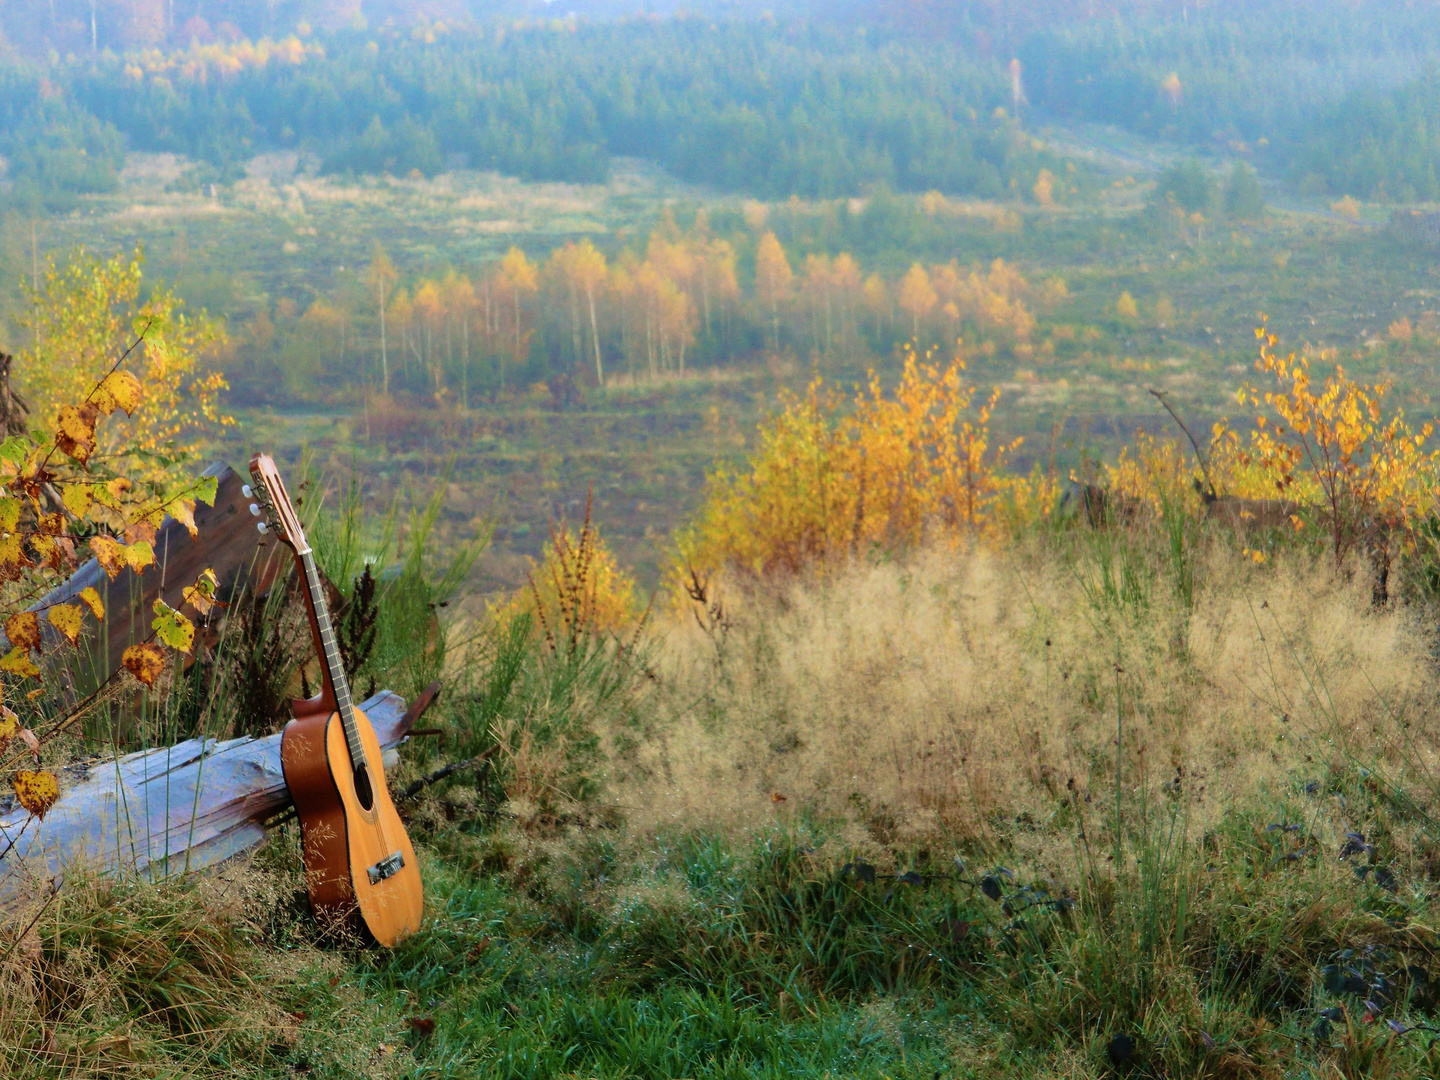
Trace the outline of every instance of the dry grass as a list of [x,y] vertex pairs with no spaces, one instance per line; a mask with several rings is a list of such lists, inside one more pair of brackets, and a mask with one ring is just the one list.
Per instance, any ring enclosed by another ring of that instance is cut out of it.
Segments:
[[1435,726],[1406,723],[1433,704],[1432,666],[1417,616],[1405,610],[1372,611],[1363,574],[1348,582],[1304,559],[1252,568],[1219,544],[1200,553],[1189,604],[1176,593],[1153,543],[1132,549],[1124,535],[1077,534],[1071,543],[1008,552],[931,550],[898,562],[854,566],[836,578],[769,589],[733,588],[705,634],[687,614],[665,634],[661,670],[671,715],[638,757],[644,767],[618,775],[616,798],[652,824],[747,830],[798,813],[849,819],[882,848],[943,839],[953,844],[982,843],[1027,822],[1044,823],[1072,800],[1113,799],[1120,695],[1122,788],[1128,797],[1185,793],[1192,828],[1206,828],[1237,800],[1262,793],[1279,797],[1355,764],[1383,768],[1414,783],[1436,756]]

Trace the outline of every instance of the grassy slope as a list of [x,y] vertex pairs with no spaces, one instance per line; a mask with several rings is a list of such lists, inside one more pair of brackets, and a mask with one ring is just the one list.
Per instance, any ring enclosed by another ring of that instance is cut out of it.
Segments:
[[[1238,574],[1229,547],[1198,529],[1189,534],[1183,575],[1163,532],[1144,525],[1129,533],[1064,532],[995,554],[939,551],[852,569],[826,582],[728,596],[729,629],[666,621],[637,681],[602,650],[574,664],[512,641],[456,677],[438,718],[450,737],[411,746],[403,776],[467,751],[489,729],[509,733],[497,772],[457,777],[409,810],[430,891],[426,929],[391,954],[318,944],[304,913],[293,825],[249,864],[190,888],[74,889],[39,921],[33,942],[6,958],[0,1044],[14,1075],[134,1074],[308,1076],[1110,1076],[1116,1037],[1131,1039],[1134,1075],[1430,1075],[1427,1034],[1392,1029],[1427,1023],[1440,979],[1435,904],[1435,739],[1426,618],[1416,608],[1371,613],[1362,576],[1348,584],[1298,555]],[[578,770],[593,778],[579,802]]]

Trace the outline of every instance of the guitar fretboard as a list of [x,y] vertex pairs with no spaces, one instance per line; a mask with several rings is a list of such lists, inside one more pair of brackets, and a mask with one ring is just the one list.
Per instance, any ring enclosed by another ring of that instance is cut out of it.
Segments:
[[366,763],[365,751],[359,737],[348,681],[343,666],[327,604],[312,551],[307,548],[299,553],[312,603],[323,652],[323,658],[335,699],[353,766],[357,768]]

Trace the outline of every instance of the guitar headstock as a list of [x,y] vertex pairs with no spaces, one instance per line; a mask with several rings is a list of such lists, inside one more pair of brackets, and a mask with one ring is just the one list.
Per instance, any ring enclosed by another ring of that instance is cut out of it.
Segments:
[[242,487],[243,495],[256,501],[250,505],[251,513],[258,517],[263,515],[267,519],[256,526],[262,534],[273,530],[278,538],[298,554],[304,554],[310,550],[303,528],[274,460],[268,454],[256,453],[251,457],[250,470],[253,484]]

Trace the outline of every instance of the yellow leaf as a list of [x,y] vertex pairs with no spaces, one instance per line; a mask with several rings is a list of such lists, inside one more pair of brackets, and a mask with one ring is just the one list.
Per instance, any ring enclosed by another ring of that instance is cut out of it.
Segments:
[[87,605],[96,619],[103,619],[105,610],[101,597],[97,590],[92,587],[87,587],[80,592],[79,599]]
[[130,568],[138,574],[146,567],[155,562],[152,545],[147,541],[141,540],[130,545],[125,551],[126,559]]
[[135,678],[148,687],[153,687],[155,682],[165,667],[166,659],[164,651],[152,642],[147,642],[129,647],[122,654],[122,664]]
[[63,604],[50,607],[47,616],[52,625],[72,644],[77,643],[83,624],[83,610],[77,605],[70,605]]
[[38,678],[40,674],[40,668],[30,659],[30,650],[22,647],[16,647],[0,658],[0,671],[5,671],[24,678]]
[[156,616],[151,625],[157,636],[163,643],[182,652],[190,652],[193,642],[195,631],[193,623],[183,614],[171,608],[162,600],[155,599],[153,606]]
[[6,636],[13,647],[28,650],[40,648],[41,640],[38,617],[35,612],[26,611],[13,614],[5,621],[4,627]]
[[59,485],[62,504],[76,519],[83,519],[88,512],[94,500],[93,494],[90,485],[82,484]]
[[32,565],[31,561],[24,555],[23,538],[19,533],[11,533],[0,538],[0,582],[19,579],[21,570]]
[[177,499],[168,508],[169,515],[186,527],[192,540],[198,538],[198,531],[194,521],[195,499]]
[[98,411],[95,405],[88,404],[77,407],[72,405],[62,406],[58,414],[55,435],[56,445],[71,458],[83,464],[95,449],[95,427]]
[[113,538],[106,536],[98,536],[90,538],[89,545],[92,552],[110,580],[114,580],[125,566],[127,561],[122,548]]
[[98,408],[108,416],[118,407],[131,416],[143,401],[143,387],[139,380],[131,373],[124,371],[116,371],[109,374],[96,390],[93,398]]
[[218,587],[218,580],[213,570],[207,568],[197,580],[194,586],[183,588],[182,593],[185,601],[193,607],[202,618],[215,608],[226,606],[215,598]]
[[91,492],[95,500],[110,509],[115,510],[121,509],[121,500],[133,487],[132,482],[124,478],[117,478],[104,484],[93,487]]
[[0,746],[18,734],[19,728],[18,716],[6,706],[0,705]]
[[18,527],[22,504],[20,498],[10,497],[2,497],[0,501],[0,528],[7,532],[14,532]]
[[41,817],[52,807],[59,797],[59,788],[58,781],[54,774],[44,770],[39,771],[19,770],[12,779],[12,787],[21,805],[32,814]]

